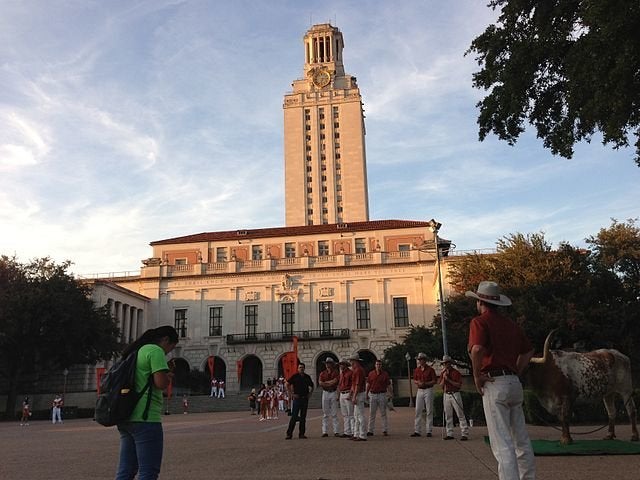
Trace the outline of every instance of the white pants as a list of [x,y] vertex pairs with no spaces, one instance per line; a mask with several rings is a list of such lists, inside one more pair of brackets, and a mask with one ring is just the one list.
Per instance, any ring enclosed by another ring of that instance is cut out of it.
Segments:
[[218,388],[217,398],[225,398],[225,393],[223,388]]
[[55,421],[62,423],[61,412],[61,408],[59,407],[53,407],[52,410],[52,423],[54,424],[57,422]]
[[531,444],[526,427],[522,406],[523,400],[523,390],[518,377],[514,375],[495,377],[494,382],[484,383],[483,406],[492,451],[498,463],[498,474],[500,480],[535,480],[535,460]]
[[368,431],[373,433],[375,429],[375,424],[376,414],[379,408],[380,412],[382,421],[382,432],[388,432],[387,403],[386,392],[380,393],[374,393],[370,392],[369,397],[370,404],[369,421],[369,426]]
[[354,404],[354,427],[353,436],[358,437],[362,439],[366,439],[367,427],[365,417],[365,400],[366,394],[364,391],[357,394],[356,401]]
[[350,392],[340,393],[340,408],[341,414],[343,418],[343,422],[344,434],[349,436],[353,436],[354,432],[354,404],[349,400]]
[[216,397],[217,395],[217,387],[212,387],[211,390],[210,397]]
[[338,405],[338,400],[337,391],[323,391],[322,396],[322,409],[323,413],[322,420],[322,434],[328,433],[329,427],[329,421],[331,421],[334,433],[339,433],[339,425],[337,413]]
[[454,431],[453,427],[454,423],[453,410],[458,417],[462,436],[467,437],[469,433],[469,427],[464,412],[462,398],[460,392],[456,392],[454,393],[443,393],[443,409],[445,414],[446,432],[446,436],[453,436]]
[[433,387],[418,390],[416,395],[415,410],[415,414],[414,431],[417,433],[422,433],[422,413],[426,408],[426,433],[432,433],[433,427],[433,406],[434,396]]

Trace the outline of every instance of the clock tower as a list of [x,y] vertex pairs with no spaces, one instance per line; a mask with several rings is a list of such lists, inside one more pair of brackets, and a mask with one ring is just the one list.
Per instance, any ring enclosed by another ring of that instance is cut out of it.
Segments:
[[312,27],[304,37],[304,48],[305,60],[302,78],[292,82],[293,91],[284,96],[285,205],[287,226],[296,226],[369,221],[364,119],[361,95],[355,77],[345,74],[342,57],[344,44],[341,32],[329,24],[319,24]]

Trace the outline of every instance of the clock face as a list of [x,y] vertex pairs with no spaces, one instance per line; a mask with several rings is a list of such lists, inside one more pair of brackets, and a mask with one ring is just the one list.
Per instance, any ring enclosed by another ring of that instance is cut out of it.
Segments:
[[331,80],[331,76],[328,72],[324,70],[319,70],[321,71],[316,72],[313,77],[313,83],[318,87],[323,87],[327,86],[330,82]]

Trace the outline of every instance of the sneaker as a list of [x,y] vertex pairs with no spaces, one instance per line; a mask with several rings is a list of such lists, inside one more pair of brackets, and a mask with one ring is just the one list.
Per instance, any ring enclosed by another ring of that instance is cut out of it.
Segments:
[[455,438],[452,436],[448,436],[444,437],[444,440],[452,440]]
[[384,431],[383,434],[383,436],[388,436],[388,432]]
[[323,433],[322,435],[323,439],[324,437],[328,437],[328,434],[327,433]]
[[290,440],[292,439],[292,435],[287,434],[285,438],[285,440]]
[[344,435],[339,433],[335,433],[334,436],[336,437],[340,437],[338,438],[343,437],[344,437]]
[[468,439],[468,437],[466,436],[461,436],[460,441],[467,441]]
[[299,435],[299,439],[306,439],[308,438],[304,435]]
[[342,438],[353,438],[352,435],[349,435],[345,433],[343,433],[343,434],[339,436]]
[[366,438],[362,438],[356,437],[355,436],[354,441],[363,442],[367,441],[367,439]]
[[372,436],[375,434],[372,432],[367,432],[366,436],[367,435],[368,436]]
[[432,437],[432,433],[430,432],[429,431],[426,435],[426,437]]
[[412,437],[419,437],[422,435],[419,433],[415,432],[410,435]]

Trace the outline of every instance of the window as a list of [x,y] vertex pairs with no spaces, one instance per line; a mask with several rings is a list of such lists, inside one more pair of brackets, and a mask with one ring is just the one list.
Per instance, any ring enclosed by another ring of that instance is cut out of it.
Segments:
[[364,238],[356,238],[355,241],[355,253],[366,253],[366,242]]
[[397,297],[393,299],[394,313],[394,327],[408,327],[409,325],[408,312],[407,301],[406,297]]
[[282,330],[282,333],[286,335],[293,335],[295,319],[295,314],[294,303],[282,303],[281,306]]
[[311,130],[311,126],[310,125],[306,125],[305,127],[305,131],[306,129],[307,131]]
[[[295,243],[285,243],[285,257],[288,258],[292,258],[296,256],[296,250]],[[313,210],[311,208],[311,212],[308,213],[312,214]]]
[[338,139],[340,136],[338,132],[334,132],[334,138]]
[[334,128],[337,128],[335,129],[339,128],[339,122],[334,122]]
[[312,172],[312,166],[310,165],[309,164],[306,168],[307,172]]
[[320,130],[324,130],[325,128],[325,124],[323,123],[322,122],[319,126]]
[[311,187],[307,187],[307,193],[311,193],[313,192],[313,188]]
[[333,313],[332,302],[330,301],[319,302],[319,310],[320,332],[321,335],[331,335],[331,329]]
[[[320,134],[320,139],[323,140],[325,139],[325,134]],[[310,147],[309,148],[310,150]]]
[[187,259],[185,258],[176,258],[175,261],[175,265],[187,265]]
[[308,215],[313,215],[313,209],[311,208],[310,207],[307,211]]
[[210,307],[209,312],[209,336],[222,336],[222,313],[223,307]]
[[329,242],[325,240],[326,241],[318,241],[318,255],[321,256],[328,256],[329,254]]
[[412,250],[411,249],[411,245],[409,244],[399,244],[398,247],[398,251],[403,252]]
[[176,309],[174,313],[175,323],[174,321],[174,326],[180,338],[184,338],[187,337],[187,327],[186,323],[187,319],[187,309]]
[[216,250],[216,262],[226,262],[227,260],[227,248],[225,247],[217,247]]
[[308,183],[312,183],[312,176],[307,176],[307,181]]
[[311,145],[306,145],[306,151],[311,151]]
[[252,248],[252,260],[261,260],[262,258],[262,245],[253,245]]
[[257,321],[258,305],[245,305],[245,334],[248,339],[255,339],[257,336]]
[[370,329],[370,306],[368,298],[363,300],[356,300],[356,327],[359,329]]

